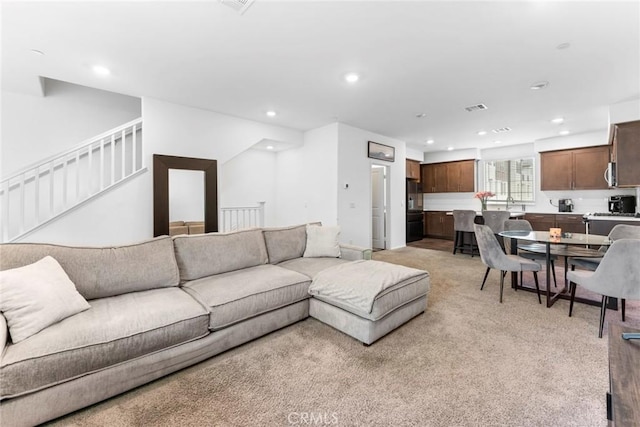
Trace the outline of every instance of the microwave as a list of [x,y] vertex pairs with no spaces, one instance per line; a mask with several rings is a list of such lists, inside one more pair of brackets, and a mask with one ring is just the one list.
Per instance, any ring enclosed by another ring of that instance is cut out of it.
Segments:
[[611,196],[609,199],[609,212],[614,213],[635,213],[636,209],[636,197],[631,195],[619,195],[617,196]]

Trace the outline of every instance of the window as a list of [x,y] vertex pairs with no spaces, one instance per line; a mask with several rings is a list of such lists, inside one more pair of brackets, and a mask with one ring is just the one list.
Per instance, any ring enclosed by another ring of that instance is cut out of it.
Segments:
[[523,159],[517,159],[490,161],[484,162],[484,190],[493,192],[496,195],[494,201],[516,203],[535,202],[534,158],[525,158]]

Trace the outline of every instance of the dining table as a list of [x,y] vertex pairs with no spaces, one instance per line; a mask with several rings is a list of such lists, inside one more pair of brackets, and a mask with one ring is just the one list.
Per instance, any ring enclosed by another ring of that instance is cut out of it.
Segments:
[[[544,253],[546,262],[546,306],[550,307],[559,299],[570,299],[568,283],[565,279],[563,286],[556,291],[552,291],[550,284],[551,273],[550,268],[552,255],[565,257],[565,273],[567,268],[567,258],[572,257],[602,257],[605,253],[598,248],[612,244],[608,236],[578,233],[561,233],[559,237],[548,231],[525,231],[511,230],[498,233],[502,238],[511,238],[511,254],[517,255],[518,248],[533,252]],[[518,284],[518,276],[516,271],[511,273],[512,287],[516,289],[530,290],[535,291],[535,289],[522,286],[522,284]],[[599,306],[600,302],[576,297],[577,301]],[[518,244],[518,241],[527,241],[528,245]]]

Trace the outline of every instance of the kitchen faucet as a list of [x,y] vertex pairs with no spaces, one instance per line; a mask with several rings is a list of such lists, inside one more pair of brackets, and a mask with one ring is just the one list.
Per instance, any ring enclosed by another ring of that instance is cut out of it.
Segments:
[[[505,210],[508,210],[515,205],[515,200],[512,196],[508,196],[510,197],[507,197],[506,202]],[[511,202],[511,206],[510,204]]]

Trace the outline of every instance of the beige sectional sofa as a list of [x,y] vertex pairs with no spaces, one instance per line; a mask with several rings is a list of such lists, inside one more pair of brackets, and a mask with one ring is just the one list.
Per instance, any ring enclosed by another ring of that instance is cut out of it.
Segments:
[[[0,421],[7,426],[32,425],[44,422],[100,401],[176,371],[309,316],[309,288],[315,276],[332,268],[371,258],[369,249],[340,245],[340,257],[306,257],[307,225],[273,229],[255,229],[225,234],[216,233],[157,238],[140,244],[110,248],[80,248],[43,244],[0,244],[0,270],[9,270],[31,265],[49,255],[57,261],[82,297],[88,301],[90,308],[64,319],[17,343],[12,342],[5,317],[0,314],[0,344],[3,349],[0,361]],[[372,336],[368,331],[362,341],[368,344],[424,310],[429,283],[428,273],[414,269],[412,279],[380,292],[386,312],[381,320],[361,327],[375,329]],[[356,310],[343,319],[340,313],[330,315],[338,320],[334,326],[341,330],[340,323],[349,323]],[[402,300],[394,303],[398,310],[388,309],[390,294]],[[351,310],[348,303],[337,311]]]

